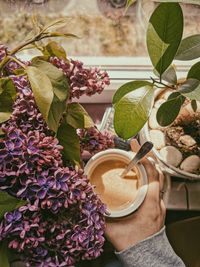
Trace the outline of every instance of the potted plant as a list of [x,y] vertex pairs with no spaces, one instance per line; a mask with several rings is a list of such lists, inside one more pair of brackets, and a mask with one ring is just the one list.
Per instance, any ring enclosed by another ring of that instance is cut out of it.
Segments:
[[[107,73],[96,68],[86,69],[83,63],[67,58],[65,50],[55,42],[43,43],[42,39],[61,36],[70,37],[77,37],[72,34],[62,34],[55,31],[56,27],[63,25],[66,21],[58,20],[43,27],[39,26],[34,30],[35,34],[10,52],[4,45],[0,45],[0,126],[1,130],[0,145],[0,266],[9,267],[11,262],[21,260],[28,266],[74,266],[77,261],[95,258],[100,255],[104,241],[104,217],[105,207],[93,190],[84,172],[81,157],[82,152],[86,150],[92,153],[114,146],[113,137],[106,133],[99,132],[85,109],[77,102],[80,96],[84,94],[91,96],[95,93],[101,93],[105,86],[109,84],[109,78]],[[29,45],[33,46],[41,51],[41,55],[28,62],[23,62],[15,55]]]
[[115,112],[114,119],[114,125],[116,133],[122,138],[127,139],[135,135],[144,127],[141,135],[143,140],[148,139],[152,139],[155,144],[154,152],[159,159],[168,167],[168,171],[181,177],[198,178],[200,173],[199,128],[200,111],[199,107],[200,95],[200,62],[195,63],[188,71],[187,77],[181,80],[177,79],[175,66],[172,60],[191,60],[200,57],[200,34],[194,35],[182,39],[184,22],[182,10],[178,1],[166,1],[169,3],[162,3],[157,6],[150,18],[147,31],[147,45],[148,53],[152,63],[152,68],[154,75],[147,80],[129,82],[121,86],[116,92],[113,98],[113,104]]

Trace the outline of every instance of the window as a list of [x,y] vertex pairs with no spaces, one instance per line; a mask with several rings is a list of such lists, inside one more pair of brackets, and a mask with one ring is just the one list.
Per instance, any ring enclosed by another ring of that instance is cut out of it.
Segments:
[[[43,24],[62,17],[68,17],[68,23],[62,30],[73,33],[81,37],[80,39],[61,39],[59,40],[65,48],[69,55],[84,61],[89,66],[100,66],[109,72],[112,82],[109,88],[101,95],[96,97],[96,101],[110,101],[113,91],[117,88],[124,82],[134,79],[143,79],[152,75],[152,71],[149,59],[147,57],[146,44],[145,39],[147,23],[150,15],[157,4],[154,0],[136,0],[125,15],[124,14],[126,0],[42,0],[0,0],[0,40],[11,48],[28,36],[32,28],[32,14],[36,17],[38,22]],[[185,29],[184,36],[200,33],[199,22],[200,24],[200,3],[195,5],[187,4],[182,4],[185,20]],[[182,63],[178,62],[177,66],[179,77],[182,77],[190,62]],[[21,57],[32,57],[35,52],[32,49],[27,52],[22,53]],[[82,101],[87,101],[87,99],[82,99]]]

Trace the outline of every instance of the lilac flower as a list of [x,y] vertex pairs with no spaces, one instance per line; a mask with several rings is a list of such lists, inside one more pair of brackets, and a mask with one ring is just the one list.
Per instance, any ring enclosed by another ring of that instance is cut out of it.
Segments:
[[114,148],[115,146],[114,140],[114,136],[109,133],[108,131],[100,132],[97,128],[93,127],[92,128],[86,129],[80,129],[78,132],[78,133],[80,140],[80,144],[82,152],[84,151],[88,151],[91,155],[97,154],[95,153],[105,150],[109,148]]
[[[5,70],[10,74],[8,75],[14,74],[15,70],[20,69],[21,67],[17,62],[13,60],[9,60],[7,64],[5,66]],[[5,58],[8,53],[6,46],[5,46],[2,44],[0,44],[0,62]],[[25,62],[20,61],[25,65],[30,65],[30,62],[29,61]]]
[[15,212],[10,213],[6,213],[5,215],[5,219],[8,223],[12,223],[16,221],[19,221],[20,220],[22,216],[20,212],[17,210],[13,211]]
[[40,247],[38,247],[36,248],[36,252],[38,256],[38,257],[42,257],[43,258],[47,256],[48,252],[48,250],[44,248]]
[[39,189],[37,193],[37,197],[40,199],[44,199],[47,194],[49,190],[51,190],[55,182],[55,179],[50,177],[46,179],[45,177],[38,177],[38,183]]
[[62,190],[63,192],[67,192],[68,190],[67,180],[69,179],[70,175],[69,173],[61,173],[58,169],[55,173],[55,184],[54,188],[57,190]]
[[99,71],[101,70],[97,68],[92,68],[88,69],[84,67],[82,62],[73,60],[72,59],[68,62],[65,61],[56,57],[51,57],[50,59],[50,63],[54,64],[54,65],[63,70],[64,73],[68,79],[70,87],[70,98],[81,98],[79,97],[85,94],[89,96],[90,96],[96,93],[100,94],[104,89],[105,87],[106,86],[110,84],[109,76],[108,76],[107,72],[103,71]]
[[61,152],[62,147],[58,145],[58,141],[53,137],[49,136],[49,138],[42,133],[35,131],[30,132],[26,135],[19,129],[16,130],[13,126],[7,126],[6,131],[4,127],[3,130],[7,132],[7,136],[0,140],[0,163],[1,161],[0,170],[0,188],[4,190],[8,189],[10,193],[15,194],[19,197],[31,199],[34,198],[34,188],[30,187],[38,184],[39,187],[42,187],[41,180],[43,178],[47,179],[48,175],[54,175],[55,169],[62,165]]
[[[105,207],[93,192],[92,187],[88,182],[86,177],[82,175],[77,182],[77,185],[87,192],[85,198],[77,198],[77,203],[71,202],[67,210],[63,209],[59,216],[46,216],[46,213],[40,210],[38,206],[40,199],[34,205],[28,204],[20,208],[16,211],[9,213],[9,220],[6,214],[0,226],[3,233],[3,238],[9,240],[9,247],[15,250],[23,255],[26,262],[28,262],[27,266],[32,263],[36,266],[46,266],[44,265],[39,265],[45,262],[53,264],[61,264],[56,266],[74,266],[76,260],[85,259],[90,259],[100,254],[104,243],[103,232],[104,234],[104,219],[103,215],[105,211]],[[74,191],[74,175],[69,178],[68,184]],[[55,266],[53,265],[45,265],[48,266]]]
[[[17,61],[12,60],[11,60],[6,64],[5,68],[9,73],[10,74],[15,74],[15,71],[23,67],[16,62]],[[17,60],[20,61],[23,65],[27,66],[31,64],[30,63],[29,61],[25,62],[20,60]]]
[[[10,248],[20,255],[27,266],[50,267],[74,266],[76,262],[82,259],[91,259],[100,255],[104,241],[103,235],[105,227],[105,221],[104,216],[106,209],[95,193],[82,169],[78,171],[71,167],[65,167],[62,160],[62,147],[49,129],[36,105],[32,90],[26,76],[13,76],[14,71],[21,66],[12,62],[5,66],[13,81],[17,91],[17,97],[13,106],[13,111],[9,120],[0,126],[5,135],[0,141],[0,189],[16,197],[27,200],[28,204],[6,214],[0,223],[0,241],[7,241]],[[100,93],[109,82],[107,74],[96,69],[84,69],[82,63],[73,61],[69,64],[59,61],[64,72],[70,81],[71,97],[78,97],[84,93],[91,95],[96,92]],[[112,145],[112,140],[107,135],[101,136],[93,130],[89,130],[91,138],[90,148],[97,150]],[[5,47],[0,46],[0,62],[6,55]],[[85,139],[82,140],[86,149]]]

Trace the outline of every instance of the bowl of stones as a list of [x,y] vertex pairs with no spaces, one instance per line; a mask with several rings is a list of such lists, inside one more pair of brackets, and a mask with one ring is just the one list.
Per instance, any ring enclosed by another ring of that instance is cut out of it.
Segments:
[[152,151],[159,161],[163,171],[167,172],[171,175],[188,179],[200,179],[200,102],[197,102],[197,106],[195,112],[190,101],[188,100],[185,101],[177,117],[173,123],[167,127],[163,127],[158,124],[156,117],[157,111],[160,105],[165,102],[168,97],[172,92],[171,90],[166,90],[159,93],[155,98],[154,105],[150,116],[148,121],[145,125],[141,131],[139,136],[141,145],[142,144],[147,141],[152,141],[154,145]]

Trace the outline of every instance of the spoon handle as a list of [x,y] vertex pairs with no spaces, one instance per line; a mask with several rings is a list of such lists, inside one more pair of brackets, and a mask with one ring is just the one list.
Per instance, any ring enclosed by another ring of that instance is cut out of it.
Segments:
[[153,143],[148,141],[146,142],[141,146],[139,150],[133,158],[128,165],[124,170],[121,175],[122,179],[138,162],[153,148]]

